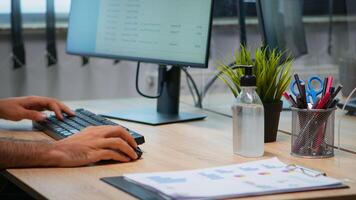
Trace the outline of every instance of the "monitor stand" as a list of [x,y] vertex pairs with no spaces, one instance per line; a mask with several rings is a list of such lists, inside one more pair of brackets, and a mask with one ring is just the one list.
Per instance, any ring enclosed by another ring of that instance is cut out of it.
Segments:
[[[166,65],[160,65],[159,70],[159,79],[158,83],[164,82],[158,87],[163,87],[161,96],[157,100],[157,108],[134,109],[118,111],[102,114],[101,115],[105,117],[123,120],[146,124],[151,125],[160,125],[174,123],[191,121],[196,120],[200,120],[206,118],[206,115],[197,114],[193,113],[189,113],[179,112],[180,85],[181,70],[180,67],[174,66],[169,70]],[[160,92],[161,88],[158,89]]]

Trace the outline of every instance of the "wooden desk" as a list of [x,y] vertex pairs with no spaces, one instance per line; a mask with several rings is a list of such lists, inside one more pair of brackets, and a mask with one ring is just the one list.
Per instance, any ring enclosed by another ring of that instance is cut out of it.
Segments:
[[[341,120],[340,143],[340,147],[344,150],[356,154],[356,116],[348,116],[344,113],[339,110],[336,112],[335,129],[335,146],[338,146],[338,136],[337,138],[339,120]],[[204,108],[211,111],[228,116],[231,116],[231,110],[230,106],[234,100],[233,96],[229,93],[221,93],[219,94],[214,94],[207,96],[204,100]],[[279,128],[280,131],[286,134],[291,134],[291,111],[283,111],[281,114]],[[192,104],[189,97],[185,97],[184,100],[188,104]]]
[[[141,147],[144,151],[143,159],[132,163],[120,164],[112,164],[73,168],[10,169],[1,173],[37,198],[60,199],[133,199],[132,197],[100,181],[101,177],[122,175],[123,173],[144,172],[150,172],[193,169],[241,163],[254,160],[274,157],[276,156],[284,162],[289,163],[295,163],[326,172],[328,175],[345,181],[351,188],[347,189],[307,192],[254,197],[253,199],[292,199],[333,197],[347,195],[356,195],[356,155],[341,151],[336,151],[336,156],[332,158],[315,160],[297,158],[290,156],[290,137],[285,134],[278,134],[278,142],[266,144],[264,157],[252,159],[240,157],[232,153],[232,119],[218,114],[205,112],[208,116],[207,120],[186,123],[166,125],[156,127],[121,121],[118,122],[146,136],[146,143]],[[143,99],[135,100],[108,100],[73,102],[68,103],[72,108],[84,107],[95,112],[100,112],[117,108],[124,108],[137,107],[137,105],[154,105],[152,101]],[[51,139],[41,132],[22,131],[30,129],[30,123],[25,121],[21,124],[2,121],[0,125],[4,130],[0,131],[0,136],[31,139]],[[196,112],[202,112],[186,105],[182,105],[182,110],[192,110]]]

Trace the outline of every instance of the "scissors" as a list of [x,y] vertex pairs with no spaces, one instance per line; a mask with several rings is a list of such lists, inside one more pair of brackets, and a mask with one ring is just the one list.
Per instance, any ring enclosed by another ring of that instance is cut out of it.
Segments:
[[[313,76],[308,79],[308,83],[307,85],[308,89],[306,89],[306,97],[307,103],[310,103],[310,96],[312,99],[314,104],[317,100],[317,97],[322,93],[324,85],[322,80],[320,77],[316,76]],[[295,89],[296,81],[297,80],[295,80],[291,83],[290,88],[290,90],[293,95],[296,96],[300,93],[298,91],[297,93]],[[320,86],[319,88],[315,88],[312,83],[314,81],[316,81]],[[301,80],[300,80],[301,83],[305,81]]]

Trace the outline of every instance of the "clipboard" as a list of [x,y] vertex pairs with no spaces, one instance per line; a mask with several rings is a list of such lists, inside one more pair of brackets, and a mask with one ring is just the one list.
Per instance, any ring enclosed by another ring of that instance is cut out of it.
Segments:
[[[119,190],[123,191],[130,195],[142,200],[172,200],[175,198],[170,197],[149,189],[141,186],[141,185],[134,183],[126,179],[122,176],[119,176],[115,177],[106,177],[99,179],[102,181],[114,187]],[[326,186],[310,189],[304,189],[289,191],[284,191],[267,193],[251,194],[243,196],[234,195],[230,196],[226,196],[219,198],[214,198],[217,199],[234,198],[260,196],[265,195],[282,194],[307,191],[325,190],[334,189],[343,189],[348,188],[350,187],[344,184],[340,184],[342,185],[332,186]]]
[[[102,181],[112,186],[133,196],[139,199],[156,199],[160,200],[167,199],[183,199],[187,197],[182,196],[170,196],[162,191],[158,190],[154,187],[140,183],[135,181],[130,178],[122,176],[117,176],[115,177],[107,177],[101,178]],[[350,187],[341,182],[335,184],[314,186],[310,187],[304,187],[288,188],[273,190],[268,190],[256,192],[248,192],[244,193],[237,190],[237,192],[222,195],[210,196],[201,196],[200,199],[223,199],[228,198],[249,197],[266,195],[279,194],[298,192],[314,191],[318,190],[339,189],[349,188]],[[311,178],[316,178],[321,177],[327,175],[325,173],[308,168],[293,164],[283,166],[283,170],[291,170],[297,173],[300,173]],[[200,196],[195,196],[196,199]],[[205,168],[201,170],[206,170]]]

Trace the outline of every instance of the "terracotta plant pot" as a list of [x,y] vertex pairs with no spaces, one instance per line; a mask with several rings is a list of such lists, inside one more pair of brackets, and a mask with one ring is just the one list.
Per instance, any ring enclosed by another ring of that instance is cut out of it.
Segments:
[[264,139],[265,137],[265,143],[274,142],[276,141],[277,134],[280,116],[280,114],[282,110],[283,102],[281,101],[277,102],[269,103],[263,103],[264,107],[265,130],[265,134]]

